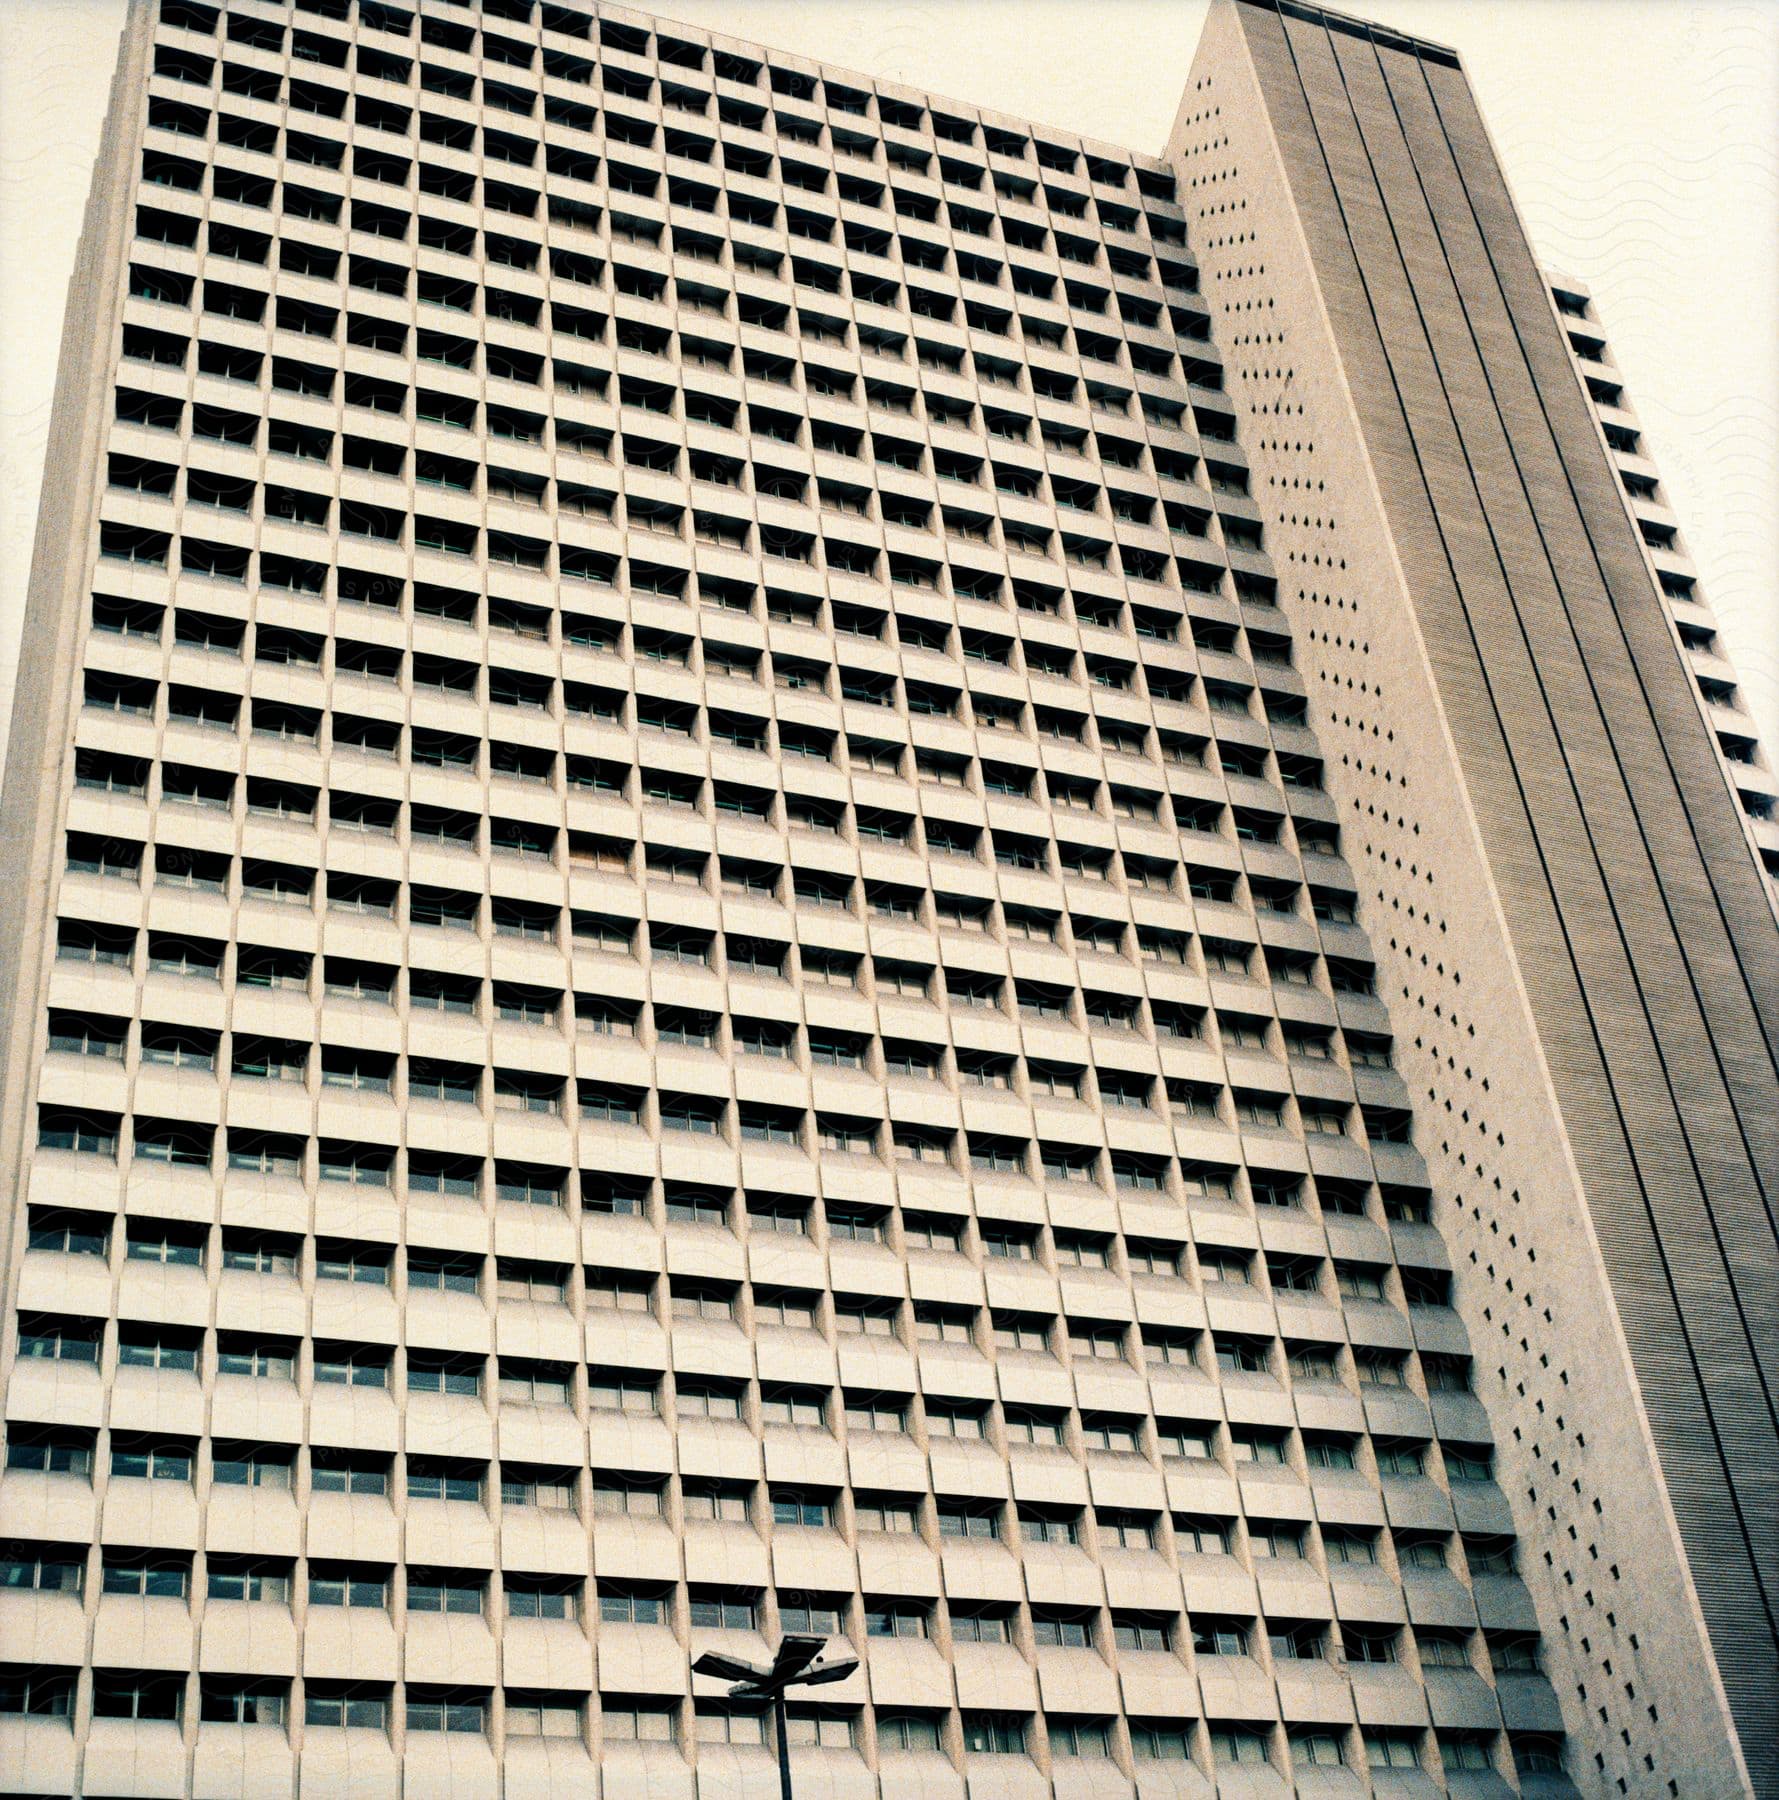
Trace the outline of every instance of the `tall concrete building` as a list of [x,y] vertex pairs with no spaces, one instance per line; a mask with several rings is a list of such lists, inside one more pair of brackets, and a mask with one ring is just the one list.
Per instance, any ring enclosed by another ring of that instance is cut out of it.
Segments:
[[0,1789],[79,1795],[754,1796],[775,1791],[760,1719],[690,1669],[706,1648],[755,1657],[791,1630],[850,1638],[863,1666],[790,1713],[798,1792],[888,1800],[1773,1794],[1775,913],[1552,305],[1452,53],[1295,4],[1218,0],[1165,155],[1145,156],[583,0],[163,0],[130,13],[70,304],[7,779],[0,1521]]

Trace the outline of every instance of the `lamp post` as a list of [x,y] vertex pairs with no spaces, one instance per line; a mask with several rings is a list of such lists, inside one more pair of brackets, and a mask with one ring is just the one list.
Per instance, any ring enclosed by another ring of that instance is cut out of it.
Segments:
[[827,1645],[826,1637],[790,1633],[781,1640],[770,1667],[763,1669],[742,1659],[713,1651],[704,1653],[692,1664],[695,1672],[729,1681],[731,1698],[771,1701],[780,1778],[781,1800],[793,1800],[786,1721],[785,1691],[792,1686],[807,1686],[843,1680],[858,1668],[858,1658],[846,1653],[832,1660],[818,1661]]

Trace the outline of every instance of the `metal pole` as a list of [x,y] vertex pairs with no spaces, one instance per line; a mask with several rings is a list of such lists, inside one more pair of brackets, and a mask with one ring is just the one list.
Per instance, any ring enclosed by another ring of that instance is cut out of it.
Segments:
[[786,1714],[785,1690],[780,1687],[773,1696],[775,1730],[780,1780],[781,1800],[793,1800]]

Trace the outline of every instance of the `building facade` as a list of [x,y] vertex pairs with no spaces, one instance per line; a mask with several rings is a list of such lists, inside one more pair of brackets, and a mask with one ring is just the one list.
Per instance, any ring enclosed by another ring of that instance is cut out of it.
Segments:
[[7,775],[1,1387],[0,1788],[28,1794],[734,1796],[776,1791],[761,1722],[689,1668],[704,1648],[760,1658],[786,1630],[849,1638],[862,1668],[791,1712],[798,1789],[843,1796],[1711,1795],[1772,1791],[1771,1434],[1774,912],[1553,311],[1451,54],[1307,9],[1219,0],[1165,155],[1151,158],[612,8],[528,1],[162,0],[130,12],[69,308]]
[[1726,773],[1747,819],[1756,854],[1770,879],[1779,880],[1779,795],[1770,757],[1749,714],[1716,620],[1644,436],[1587,284],[1567,274],[1546,271],[1546,282],[1650,563],[1656,587],[1682,646],[1686,663],[1718,744]]
[[[1231,387],[1247,398],[1256,490],[1275,496],[1268,540],[1318,723],[1406,1080],[1496,1435],[1503,1487],[1515,1497],[1554,1685],[1579,1715],[1570,1773],[1607,1791],[1770,1791],[1775,1730],[1772,1347],[1775,1138],[1769,1123],[1779,978],[1772,901],[1615,467],[1455,55],[1301,7],[1237,6],[1212,16],[1175,131],[1205,290],[1222,298]],[[1634,1610],[1615,1604],[1625,1580],[1641,1588]]]

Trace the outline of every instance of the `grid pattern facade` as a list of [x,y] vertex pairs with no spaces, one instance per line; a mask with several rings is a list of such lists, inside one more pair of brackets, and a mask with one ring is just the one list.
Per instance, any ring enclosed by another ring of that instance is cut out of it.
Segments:
[[758,1721],[691,1682],[701,1648],[758,1655],[786,1629],[850,1637],[865,1667],[791,1719],[802,1774],[842,1793],[1568,1792],[1562,1740],[1480,1402],[1381,1001],[1168,165],[615,14],[554,5],[162,4],[125,35],[144,68],[107,145],[121,247],[90,350],[106,398],[66,602],[80,614],[47,831],[50,907],[19,980],[26,1050],[9,1067],[18,1196],[7,1268],[0,1781],[25,1792],[275,1793],[302,1792],[589,1792],[739,1793],[770,1777]]
[[1720,632],[1643,437],[1587,286],[1571,276],[1551,274],[1547,280],[1578,372],[1605,437],[1614,466],[1647,551],[1659,593],[1679,639],[1687,667],[1711,725],[1728,778],[1747,817],[1759,859],[1770,878],[1779,878],[1779,788],[1741,694],[1735,670],[1725,653]]

